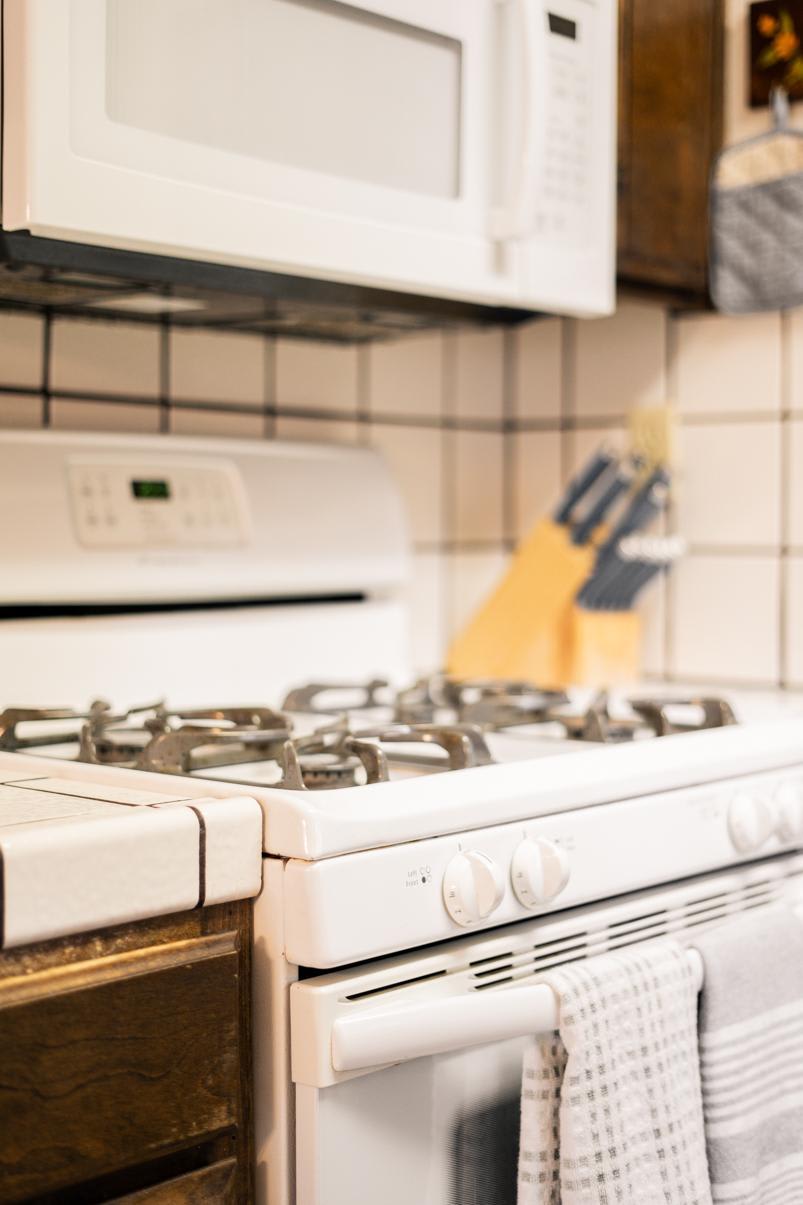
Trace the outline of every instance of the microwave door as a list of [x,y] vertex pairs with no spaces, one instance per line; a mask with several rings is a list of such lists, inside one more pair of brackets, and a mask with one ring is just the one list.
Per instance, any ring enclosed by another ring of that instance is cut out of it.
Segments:
[[195,0],[4,0],[3,225],[52,237],[479,301],[517,303],[516,254],[500,255],[487,230],[496,79],[497,0],[237,0],[201,5]]

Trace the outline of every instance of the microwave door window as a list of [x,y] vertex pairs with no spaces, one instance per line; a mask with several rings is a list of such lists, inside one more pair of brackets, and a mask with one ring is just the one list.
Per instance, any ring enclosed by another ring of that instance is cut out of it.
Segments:
[[317,1093],[317,1108],[299,1111],[298,1160],[299,1187],[304,1188],[306,1168],[315,1167],[318,1187],[317,1205],[354,1205],[355,1201],[381,1201],[386,1205],[516,1205],[522,1058],[530,1039],[515,1039],[476,1048],[419,1059],[320,1089],[300,1088],[302,1092]]
[[106,112],[113,122],[224,152],[230,152],[270,164],[321,173],[429,197],[456,198],[460,193],[463,47],[459,40],[333,0],[169,0],[107,0],[106,51]]

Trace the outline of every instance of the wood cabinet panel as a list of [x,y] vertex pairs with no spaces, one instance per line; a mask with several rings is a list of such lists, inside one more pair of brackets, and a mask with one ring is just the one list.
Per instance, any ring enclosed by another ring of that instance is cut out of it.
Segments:
[[620,0],[619,194],[618,199],[618,272],[623,280],[704,294],[707,288],[708,191],[712,159],[721,145],[723,102],[723,0]]
[[51,943],[0,956],[0,1202],[44,1201],[108,1201],[128,1198],[151,1202],[246,1202],[251,1200],[250,1031],[249,1013],[250,911],[247,902],[197,913]]
[[216,1163],[212,1166],[174,1179],[157,1186],[116,1198],[110,1205],[236,1205],[237,1164],[233,1158]]

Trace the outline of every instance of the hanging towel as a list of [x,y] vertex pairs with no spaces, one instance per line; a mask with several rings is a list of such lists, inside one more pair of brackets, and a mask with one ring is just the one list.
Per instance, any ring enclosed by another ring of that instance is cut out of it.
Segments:
[[589,959],[550,972],[543,977],[559,997],[559,1033],[537,1039],[526,1055],[523,1067],[518,1205],[711,1205],[711,1194],[706,1162],[697,1041],[697,986],[686,952],[675,942],[659,941]]
[[703,957],[705,974],[700,1003],[700,1053],[706,1133],[713,1200],[734,1205],[803,1205],[803,922],[787,908],[775,907],[740,916],[702,935],[694,942]]

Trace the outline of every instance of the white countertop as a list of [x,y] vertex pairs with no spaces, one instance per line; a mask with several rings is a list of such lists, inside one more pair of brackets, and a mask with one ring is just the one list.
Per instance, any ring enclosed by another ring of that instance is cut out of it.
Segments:
[[[29,758],[5,754],[0,779],[0,949],[257,895],[261,886],[262,811],[256,800],[234,793],[228,798],[185,798],[170,791],[171,781],[165,778],[163,793],[100,784],[96,781],[48,777],[31,770]],[[175,780],[180,792],[184,782]]]

